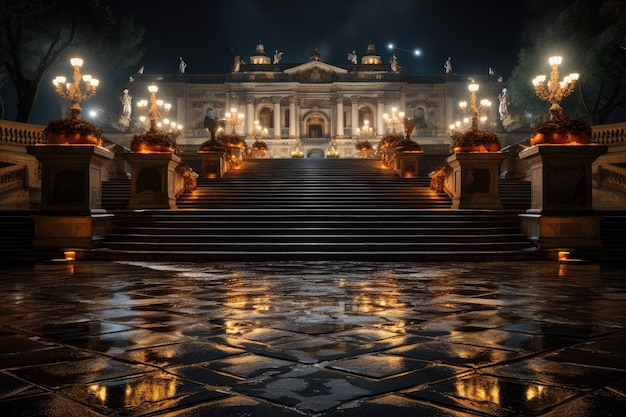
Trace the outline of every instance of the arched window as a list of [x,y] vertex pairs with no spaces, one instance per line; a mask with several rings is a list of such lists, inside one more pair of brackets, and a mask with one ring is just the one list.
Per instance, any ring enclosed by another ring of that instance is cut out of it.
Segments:
[[365,106],[358,109],[358,126],[359,128],[363,126],[365,120],[368,120],[369,122],[370,127],[373,127],[374,120],[372,111],[369,107]]
[[263,107],[259,113],[259,123],[261,127],[269,129],[273,128],[273,112],[272,108],[268,107]]

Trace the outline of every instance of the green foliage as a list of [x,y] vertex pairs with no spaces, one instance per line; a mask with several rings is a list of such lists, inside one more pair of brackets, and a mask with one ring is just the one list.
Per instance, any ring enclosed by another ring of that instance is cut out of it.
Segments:
[[520,51],[517,64],[508,82],[512,106],[516,112],[548,116],[549,103],[536,97],[531,81],[538,74],[545,74],[549,77],[551,69],[548,62],[549,57],[555,55],[563,55],[563,63],[559,68],[560,78],[572,72],[580,72],[580,78],[573,94],[563,99],[561,103],[565,113],[572,117],[586,119],[593,124],[604,123],[610,112],[619,107],[626,106],[626,81],[624,77],[626,70],[626,27],[626,6],[622,0],[602,0],[602,4],[598,6],[598,0],[576,0],[563,11],[535,44]]

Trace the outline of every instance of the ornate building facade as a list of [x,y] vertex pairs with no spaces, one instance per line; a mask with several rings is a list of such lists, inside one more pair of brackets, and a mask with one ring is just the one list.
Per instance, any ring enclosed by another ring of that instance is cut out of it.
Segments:
[[[439,74],[404,74],[395,54],[386,64],[371,43],[359,61],[355,53],[349,54],[347,64],[331,64],[324,62],[318,51],[314,50],[308,62],[292,64],[281,62],[282,54],[277,52],[273,58],[265,54],[264,45],[260,43],[247,61],[237,56],[230,74],[165,74],[157,75],[139,74],[132,77],[128,87],[134,97],[145,95],[149,84],[156,83],[159,87],[159,96],[174,105],[170,117],[184,125],[184,131],[177,141],[187,153],[193,153],[208,136],[204,128],[205,117],[220,118],[233,110],[244,115],[242,123],[236,126],[236,131],[250,142],[254,140],[256,125],[268,132],[262,139],[268,144],[271,157],[290,157],[296,145],[301,144],[306,157],[322,156],[331,141],[335,144],[340,157],[356,157],[356,141],[368,139],[374,146],[383,134],[391,129],[385,118],[394,108],[420,123],[412,136],[428,153],[449,154],[450,125],[464,117],[458,103],[469,98],[468,84],[473,81],[480,84],[479,96],[497,103],[499,93],[505,85],[494,74],[474,75],[463,75],[452,72]],[[488,129],[498,129],[498,105],[493,105],[487,117]],[[372,129],[370,134],[364,134],[366,124]]]

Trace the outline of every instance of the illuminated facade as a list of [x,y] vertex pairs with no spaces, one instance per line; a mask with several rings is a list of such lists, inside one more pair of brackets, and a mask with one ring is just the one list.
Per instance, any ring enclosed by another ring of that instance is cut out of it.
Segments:
[[[268,131],[262,139],[267,143],[271,157],[290,157],[299,140],[306,157],[323,156],[328,145],[334,140],[340,157],[356,157],[356,140],[363,140],[362,127],[369,126],[373,145],[389,129],[383,118],[395,107],[420,123],[412,136],[427,151],[437,151],[447,153],[450,143],[448,126],[460,118],[462,113],[457,103],[467,97],[467,85],[473,80],[481,85],[481,94],[495,102],[504,85],[494,74],[464,75],[451,73],[433,74],[406,74],[394,59],[385,64],[372,43],[368,47],[366,52],[358,61],[354,54],[347,64],[336,65],[325,63],[316,49],[308,62],[297,64],[281,63],[282,54],[272,58],[265,53],[264,46],[259,42],[254,53],[248,60],[236,58],[231,72],[226,74],[169,74],[153,75],[143,74],[134,76],[128,86],[132,94],[139,97],[150,83],[157,83],[164,98],[173,104],[171,117],[184,125],[184,132],[177,142],[190,154],[209,136],[204,127],[205,117],[220,118],[235,108],[243,115],[243,123],[237,126],[237,132],[251,144],[254,139],[256,125]],[[498,129],[497,105],[486,120],[488,129]]]

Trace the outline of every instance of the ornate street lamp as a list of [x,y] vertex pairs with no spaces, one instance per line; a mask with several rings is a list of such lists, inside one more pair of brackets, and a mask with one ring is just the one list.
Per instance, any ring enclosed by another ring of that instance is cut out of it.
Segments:
[[81,118],[81,110],[80,103],[89,99],[95,95],[99,84],[99,80],[92,78],[90,74],[81,75],[80,69],[84,61],[80,58],[71,58],[70,62],[73,68],[73,78],[71,83],[66,81],[66,76],[57,76],[53,81],[56,93],[63,99],[68,99],[73,102],[70,111],[70,118],[76,120]]
[[356,132],[359,137],[365,140],[372,137],[373,133],[373,129],[372,128],[369,124],[369,120],[364,120],[364,123],[362,127],[356,129]]
[[487,99],[482,99],[477,106],[477,100],[476,93],[479,89],[479,84],[475,83],[472,83],[467,87],[470,92],[470,103],[468,109],[468,104],[465,100],[458,103],[463,113],[469,113],[471,117],[471,129],[478,130],[478,123],[479,119],[483,122],[487,120],[487,114],[492,105],[491,101]]
[[553,56],[549,58],[549,62],[552,68],[550,75],[550,80],[545,85],[546,75],[537,75],[532,81],[536,94],[540,99],[548,101],[551,103],[550,111],[551,119],[558,119],[563,117],[563,112],[560,103],[562,99],[573,92],[579,77],[579,73],[572,73],[564,77],[562,81],[559,81],[559,72],[558,68],[562,61],[562,56]]
[[237,108],[233,107],[230,111],[225,113],[225,117],[222,120],[227,124],[231,126],[231,133],[236,133],[236,127],[244,121],[244,113],[237,113]]
[[[180,134],[174,135],[162,131],[161,128],[164,124],[158,120],[168,115],[171,109],[171,105],[156,97],[158,90],[158,86],[149,84],[148,89],[150,93],[150,101],[144,99],[137,101],[137,106],[141,114],[140,121],[149,120],[149,127],[145,133],[134,135],[131,141],[131,151],[143,153],[170,152],[177,152],[176,138]],[[174,126],[168,121],[167,126],[170,127],[179,127],[174,121]],[[180,129],[183,129],[181,124]]]
[[396,133],[396,126],[400,126],[403,124],[403,120],[405,116],[405,112],[398,112],[397,107],[392,107],[391,115],[387,114],[388,113],[383,114],[383,118],[387,125],[392,127],[392,133]]
[[168,115],[171,109],[171,103],[164,103],[164,101],[156,98],[156,94],[158,91],[158,86],[154,85],[149,85],[148,90],[150,93],[150,101],[143,99],[137,102],[138,109],[144,118],[143,120],[149,120],[149,131],[159,131],[158,120],[159,119]]
[[259,141],[259,139],[268,135],[268,129],[261,126],[259,120],[255,120],[254,123],[254,130],[253,134],[254,134],[255,141]]

